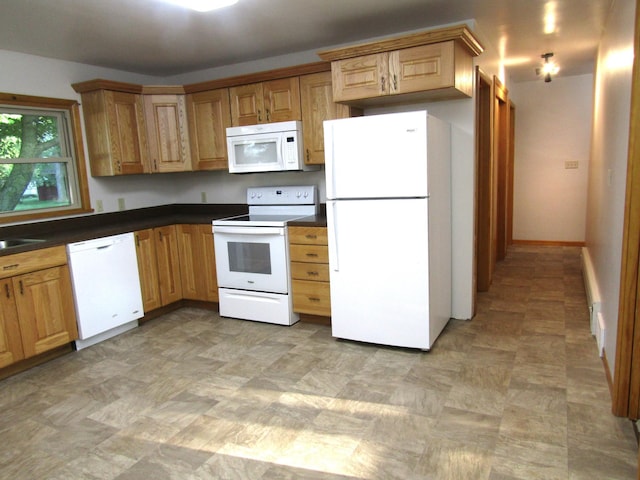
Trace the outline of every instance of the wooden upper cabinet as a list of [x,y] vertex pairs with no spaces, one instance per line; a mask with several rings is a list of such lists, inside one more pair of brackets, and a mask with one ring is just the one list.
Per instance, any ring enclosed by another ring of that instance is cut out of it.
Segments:
[[149,154],[150,172],[177,172],[191,170],[191,158],[188,133],[185,94],[151,94],[144,96],[144,100],[147,134],[149,145]]
[[239,126],[294,120],[301,120],[300,105],[300,89],[298,77],[293,77],[237,86],[229,88],[232,125]]
[[388,53],[375,54],[352,58],[332,62],[333,88],[333,98],[337,101],[346,101],[376,97],[388,94]]
[[94,176],[109,176],[129,174],[139,174],[144,172],[147,161],[148,146],[145,125],[143,100],[142,95],[133,93],[104,90],[95,90],[82,93],[82,104],[87,140],[91,173]]
[[462,98],[472,96],[473,78],[473,57],[481,53],[484,49],[466,25],[458,25],[350,47],[344,47],[319,53],[321,58],[332,62],[333,91],[334,101],[363,106],[426,100]]
[[[409,48],[337,61],[332,65],[334,94],[338,101],[347,101],[392,95],[399,95],[418,92],[446,90],[448,98],[470,96],[472,84],[469,74],[472,70],[472,58],[462,51],[457,51],[454,41],[440,43]],[[462,56],[467,62],[459,61]],[[459,68],[456,72],[456,64]]]
[[301,109],[303,131],[305,164],[311,165],[316,164],[324,164],[324,133],[323,124],[325,120],[362,115],[362,110],[342,104],[335,103],[333,100],[331,71],[300,76],[300,85]]
[[226,128],[231,126],[231,118],[228,88],[189,94],[186,97],[189,128],[189,135],[191,146],[191,162],[193,170],[224,170],[228,169],[226,139]]
[[300,93],[299,80],[297,76],[291,78],[287,78],[263,82],[264,98],[267,122],[278,122],[294,120],[301,120]]

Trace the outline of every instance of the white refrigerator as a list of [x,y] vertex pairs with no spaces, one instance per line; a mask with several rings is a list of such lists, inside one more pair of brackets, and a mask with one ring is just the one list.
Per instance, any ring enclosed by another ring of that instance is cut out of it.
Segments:
[[421,111],[415,111],[324,121],[325,160],[332,333],[334,337],[378,344],[429,350],[450,319],[451,313],[451,164],[450,125]]

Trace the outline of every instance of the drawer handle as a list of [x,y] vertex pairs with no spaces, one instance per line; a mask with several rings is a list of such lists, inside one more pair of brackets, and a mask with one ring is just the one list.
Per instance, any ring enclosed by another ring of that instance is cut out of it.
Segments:
[[308,257],[312,257],[313,258],[318,257],[318,254],[314,253],[306,253],[307,258]]
[[317,297],[308,297],[309,301],[314,302],[320,302],[320,299]]
[[319,272],[315,271],[307,271],[307,274],[310,276],[319,276]]
[[13,270],[19,267],[19,264],[13,264],[9,265],[3,266],[3,270]]
[[310,239],[317,239],[317,235],[313,234],[307,234],[306,233],[305,238]]

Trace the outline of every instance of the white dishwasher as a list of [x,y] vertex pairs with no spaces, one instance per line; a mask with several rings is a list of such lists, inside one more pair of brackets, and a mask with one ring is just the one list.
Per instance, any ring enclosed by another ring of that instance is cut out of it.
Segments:
[[79,337],[75,344],[78,350],[95,344],[138,326],[138,319],[144,315],[134,237],[134,233],[122,234],[69,244],[67,248],[77,316]]

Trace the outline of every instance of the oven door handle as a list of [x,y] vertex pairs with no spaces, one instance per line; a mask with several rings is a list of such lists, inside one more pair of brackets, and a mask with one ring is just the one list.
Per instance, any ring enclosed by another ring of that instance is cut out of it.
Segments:
[[223,234],[257,235],[271,235],[284,236],[284,229],[277,227],[244,227],[222,226],[214,226],[213,229],[214,234],[218,233]]

